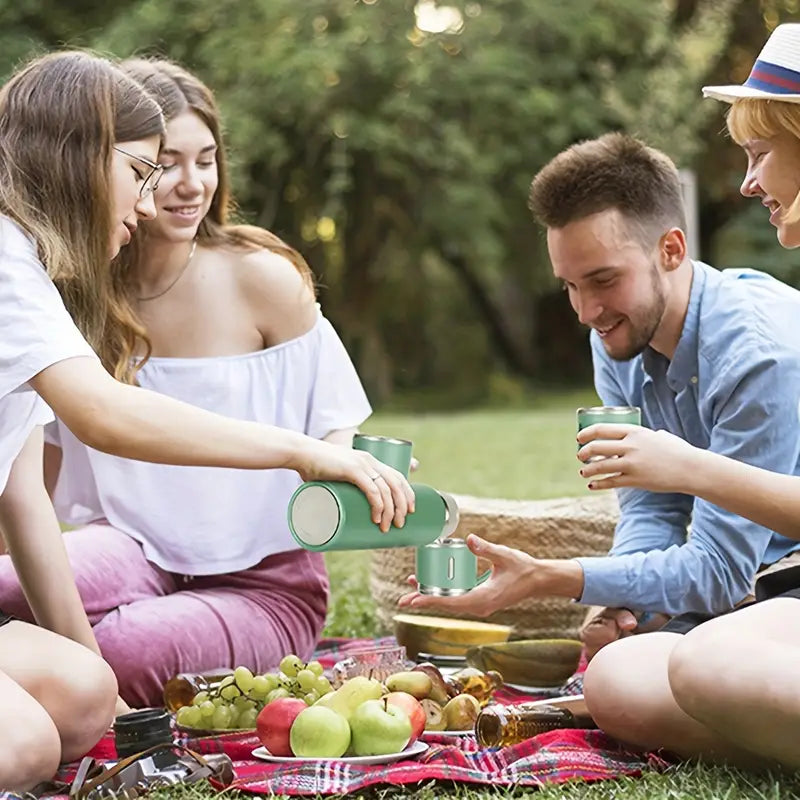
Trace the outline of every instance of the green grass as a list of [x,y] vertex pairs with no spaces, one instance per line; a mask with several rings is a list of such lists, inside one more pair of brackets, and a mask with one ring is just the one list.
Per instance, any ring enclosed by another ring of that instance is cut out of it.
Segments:
[[[529,410],[460,412],[451,414],[376,414],[363,428],[368,432],[412,439],[421,467],[412,479],[457,493],[510,498],[541,498],[576,495],[587,491],[577,474],[574,435],[576,406],[596,402],[592,390],[580,393],[548,395]],[[463,785],[432,784],[427,786],[380,789],[358,795],[371,798],[390,798],[487,800],[530,797],[540,800],[642,800],[661,798],[668,800],[783,800],[800,797],[800,776],[747,774],[727,768],[688,764],[675,767],[664,774],[648,773],[641,778],[585,784],[578,782],[533,791],[471,788]],[[379,634],[367,583],[368,553],[332,553],[327,556],[332,585],[332,602],[325,635],[368,636]],[[158,791],[149,796],[159,800],[209,800],[213,792],[205,785]]]

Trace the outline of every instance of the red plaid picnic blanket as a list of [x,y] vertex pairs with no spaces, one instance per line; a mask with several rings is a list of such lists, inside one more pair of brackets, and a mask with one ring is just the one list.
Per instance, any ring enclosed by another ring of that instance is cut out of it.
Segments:
[[[200,753],[225,752],[234,760],[237,789],[255,794],[307,795],[324,794],[345,794],[376,785],[421,783],[435,780],[504,786],[519,785],[534,787],[578,778],[592,781],[640,774],[645,770],[662,770],[671,763],[658,755],[633,753],[598,730],[555,730],[514,746],[494,749],[480,749],[474,738],[467,736],[455,739],[431,733],[422,736],[430,748],[415,759],[378,766],[358,765],[341,761],[289,763],[268,763],[254,758],[251,752],[261,744],[255,735],[229,734],[180,741]],[[352,650],[366,647],[397,644],[392,637],[378,640],[323,640],[315,656],[327,669]],[[542,698],[543,694],[531,695],[506,687],[496,693],[497,701],[508,705]],[[114,761],[116,757],[113,736],[107,735],[89,754],[101,760]],[[553,693],[561,695],[582,693],[582,663],[576,675]],[[77,765],[64,766],[59,777],[69,781]],[[0,792],[0,800],[14,800],[16,795]]]

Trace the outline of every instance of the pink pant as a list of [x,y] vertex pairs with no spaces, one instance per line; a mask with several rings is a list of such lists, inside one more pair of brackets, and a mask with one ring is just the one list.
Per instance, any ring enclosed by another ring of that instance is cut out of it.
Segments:
[[[321,554],[300,550],[269,556],[253,568],[228,574],[191,578],[164,571],[146,560],[141,547],[134,539],[107,524],[93,524],[64,534],[64,540],[81,597],[102,653],[116,673],[122,698],[134,707],[161,705],[163,683],[177,673],[246,665],[261,672],[271,668],[287,653],[309,658],[324,624],[330,587]],[[21,619],[33,621],[9,555],[0,555],[0,608]]]

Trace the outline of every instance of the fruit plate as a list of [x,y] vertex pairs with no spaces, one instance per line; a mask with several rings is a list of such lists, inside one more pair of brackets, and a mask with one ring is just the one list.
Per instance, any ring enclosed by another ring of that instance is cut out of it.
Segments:
[[429,746],[425,742],[416,741],[402,751],[390,754],[371,756],[355,756],[335,758],[309,758],[274,756],[263,746],[252,751],[253,756],[264,761],[286,763],[329,762],[334,761],[352,764],[375,765],[390,763],[417,756],[427,750]]

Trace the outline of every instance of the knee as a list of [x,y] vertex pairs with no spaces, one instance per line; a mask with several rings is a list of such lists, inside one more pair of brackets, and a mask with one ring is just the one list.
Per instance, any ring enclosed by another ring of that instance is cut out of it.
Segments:
[[68,677],[63,677],[58,688],[61,699],[58,705],[58,711],[53,714],[61,741],[63,760],[68,761],[83,755],[99,741],[112,723],[118,690],[116,678],[110,666],[99,657],[87,650],[81,664],[73,664]]
[[11,791],[20,791],[29,790],[37,784],[52,779],[58,769],[61,759],[61,743],[57,728],[43,708],[38,707],[39,711],[27,717],[24,725],[4,727],[0,739],[0,788]]
[[596,724],[607,733],[630,744],[646,748],[658,745],[669,700],[666,673],[668,653],[674,645],[673,634],[650,633],[619,640],[603,648],[590,662],[584,678],[584,695],[587,706]]
[[671,652],[668,663],[668,680],[674,700],[684,713],[701,722],[708,722],[709,712],[727,703],[729,690],[729,668],[740,658],[725,626],[716,626],[712,621],[685,635]]

